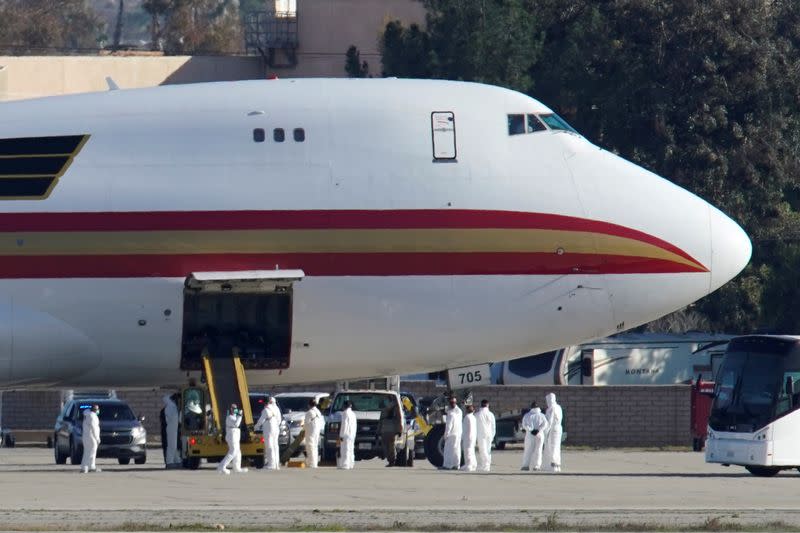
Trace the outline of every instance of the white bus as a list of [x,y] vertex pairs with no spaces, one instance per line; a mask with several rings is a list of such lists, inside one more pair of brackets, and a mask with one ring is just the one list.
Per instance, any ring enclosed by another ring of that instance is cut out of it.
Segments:
[[781,470],[800,468],[800,379],[800,336],[755,335],[736,338],[730,342],[719,372],[717,376],[706,444],[706,462],[726,465],[740,465],[756,476],[773,476]]
[[712,379],[716,372],[723,357],[727,343],[733,336],[694,332],[683,334],[663,334],[659,333],[623,334],[503,363],[500,375],[500,383],[510,385],[544,385],[548,384],[569,385],[662,385],[689,382],[701,375],[706,379]]

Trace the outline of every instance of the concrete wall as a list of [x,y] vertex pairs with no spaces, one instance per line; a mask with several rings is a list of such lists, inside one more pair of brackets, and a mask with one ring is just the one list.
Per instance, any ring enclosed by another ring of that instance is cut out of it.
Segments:
[[[570,445],[601,447],[687,446],[691,443],[690,426],[690,401],[691,387],[687,385],[667,386],[608,386],[604,387],[554,386],[487,386],[473,389],[474,399],[478,403],[483,397],[490,401],[492,410],[497,414],[521,409],[535,400],[543,406],[545,393],[555,392],[565,414],[565,427]],[[46,429],[52,427],[60,408],[60,394],[56,392],[5,392],[3,401],[2,418],[4,427],[11,429]],[[153,438],[160,436],[159,417],[164,391],[118,391],[118,396],[129,403],[137,415],[146,417],[145,427]],[[419,396],[433,396],[442,394],[445,389],[429,381],[419,382],[402,382],[402,388]],[[273,388],[271,392],[283,392],[309,390],[333,391],[333,383],[314,386],[300,386]],[[354,388],[367,385],[352,383]]]
[[22,99],[64,94],[103,91],[108,89],[105,79],[109,75],[122,88],[132,88],[149,87],[166,84],[253,79],[264,79],[264,67],[259,57],[143,56],[0,56],[0,67],[6,67],[0,74],[0,101]]
[[424,28],[426,11],[422,2],[418,0],[299,0],[297,4],[298,22],[298,64],[296,68],[274,70],[281,77],[344,77],[345,52],[353,44],[359,49],[362,61],[367,60],[372,76],[381,77],[379,39],[387,23],[393,20],[400,20],[407,26],[415,22]]
[[229,56],[170,56],[131,54],[96,56],[0,56],[0,90],[0,101],[55,95],[107,90],[106,77],[111,76],[121,88],[137,88],[167,84],[256,79],[264,79],[268,73],[275,73],[282,77],[344,77],[345,54],[350,44],[359,47],[362,59],[368,61],[372,75],[381,76],[379,38],[387,22],[398,19],[406,24],[417,23],[424,25],[426,11],[419,0],[301,0],[298,4],[298,64],[292,68],[267,68],[261,57]]
[[[512,386],[492,385],[473,389],[473,398],[476,403],[485,398],[489,400],[492,410],[497,414],[522,408],[536,400],[544,410],[545,404],[544,396],[549,392],[554,392],[563,408],[565,427],[570,445],[599,447],[688,446],[691,442],[690,424],[691,420],[691,385],[649,386]],[[444,388],[432,386],[431,382],[403,382],[402,389],[421,395],[440,395]]]

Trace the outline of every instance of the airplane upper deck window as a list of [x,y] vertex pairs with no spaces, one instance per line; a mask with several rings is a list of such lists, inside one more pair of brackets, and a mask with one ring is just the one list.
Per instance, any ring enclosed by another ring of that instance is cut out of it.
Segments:
[[552,114],[547,114],[539,115],[539,117],[550,129],[555,130],[568,131],[574,133],[578,132],[573,128],[563,119],[559,116],[554,113]]

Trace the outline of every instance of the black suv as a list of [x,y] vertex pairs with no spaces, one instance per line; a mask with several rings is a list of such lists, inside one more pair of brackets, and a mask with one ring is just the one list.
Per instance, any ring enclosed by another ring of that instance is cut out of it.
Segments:
[[82,435],[83,412],[96,403],[100,409],[99,415],[101,440],[97,454],[97,458],[117,458],[120,464],[129,464],[132,458],[136,464],[146,464],[146,432],[142,424],[143,418],[137,419],[131,409],[125,402],[115,399],[80,399],[67,402],[56,420],[53,442],[54,446],[54,455],[56,464],[65,464],[68,457],[74,465],[81,464],[83,452]]

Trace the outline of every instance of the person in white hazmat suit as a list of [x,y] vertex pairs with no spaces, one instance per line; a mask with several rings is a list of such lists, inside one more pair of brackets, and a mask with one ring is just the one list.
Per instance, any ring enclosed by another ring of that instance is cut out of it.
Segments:
[[554,393],[550,393],[545,396],[547,407],[546,416],[549,427],[545,441],[545,450],[543,462],[551,468],[556,473],[561,471],[561,442],[563,430],[562,425],[563,414],[561,406],[556,401],[556,397]]
[[535,472],[541,469],[543,447],[546,434],[549,426],[546,417],[541,411],[536,402],[532,402],[530,411],[523,417],[521,426],[525,432],[524,448],[522,465],[521,470],[526,472],[532,468]]
[[325,422],[324,418],[317,406],[317,403],[313,398],[309,400],[309,408],[305,415],[303,427],[304,429],[304,442],[306,457],[306,466],[309,468],[317,468],[319,459],[319,443],[320,435],[324,428]]
[[96,467],[96,457],[100,441],[99,406],[95,404],[90,408],[83,411],[82,435],[83,451],[81,466],[81,473],[96,472],[101,472],[101,469]]
[[181,468],[181,459],[178,450],[178,440],[179,418],[180,416],[178,408],[171,395],[164,395],[163,399],[167,441],[166,448],[165,465],[167,469]]
[[477,464],[475,450],[477,439],[477,424],[474,413],[474,407],[468,404],[465,408],[467,414],[463,417],[462,445],[462,449],[464,460],[464,464],[461,468],[462,471],[473,472],[477,469]]
[[233,472],[247,472],[248,468],[242,468],[241,463],[242,459],[240,445],[241,436],[240,425],[242,421],[242,413],[236,404],[232,404],[225,420],[226,434],[225,438],[228,446],[228,452],[219,464],[217,468],[218,472],[226,474],[230,473],[226,466],[233,462]]
[[445,422],[443,458],[442,469],[449,470],[456,470],[460,467],[461,457],[461,446],[463,423],[461,410],[457,405],[457,400],[454,396],[449,399],[449,406],[445,412]]
[[280,410],[277,405],[274,397],[270,397],[266,405],[262,411],[260,418],[254,426],[256,430],[261,429],[265,440],[265,464],[267,469],[272,470],[278,470],[280,467],[280,458],[279,441],[280,425],[282,417]]
[[354,448],[357,429],[357,420],[352,408],[352,402],[346,401],[344,405],[344,409],[341,413],[340,429],[339,433],[340,453],[338,468],[343,469],[353,469],[355,460],[354,453]]
[[477,440],[477,446],[478,450],[477,459],[477,471],[489,472],[491,467],[491,449],[496,430],[496,423],[494,414],[489,409],[489,401],[485,399],[481,401],[481,408],[476,412]]

